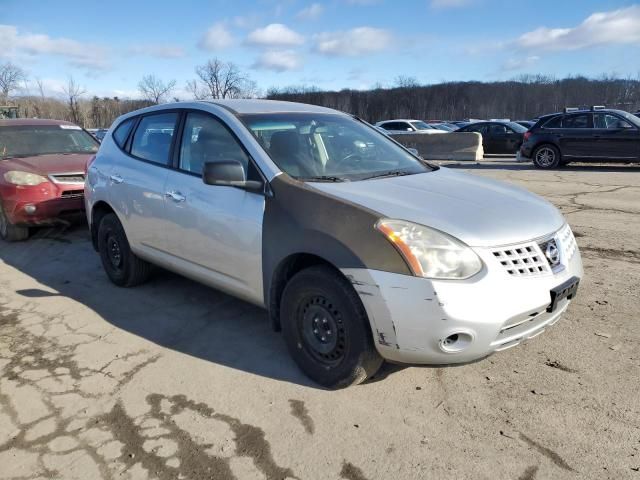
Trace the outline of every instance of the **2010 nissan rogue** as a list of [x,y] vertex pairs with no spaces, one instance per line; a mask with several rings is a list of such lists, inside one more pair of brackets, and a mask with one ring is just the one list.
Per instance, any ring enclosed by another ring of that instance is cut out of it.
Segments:
[[134,286],[146,280],[154,263],[268,309],[275,330],[281,329],[294,360],[310,378],[326,387],[342,387],[364,381],[376,372],[384,360],[415,364],[453,364],[476,360],[536,336],[557,321],[575,295],[584,270],[573,233],[560,212],[548,202],[520,188],[428,164],[360,119],[324,107],[260,100],[224,100],[212,102],[175,103],[143,109],[120,117],[109,131],[87,173],[86,208],[94,244],[109,278],[118,286]]

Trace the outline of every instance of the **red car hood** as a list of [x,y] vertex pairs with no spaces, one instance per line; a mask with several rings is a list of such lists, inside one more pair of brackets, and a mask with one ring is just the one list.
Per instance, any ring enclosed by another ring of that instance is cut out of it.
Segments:
[[88,160],[95,154],[89,153],[81,153],[79,154],[53,154],[11,159],[0,160],[0,171],[11,171],[13,170],[39,174],[45,176],[50,174],[67,173],[85,172]]

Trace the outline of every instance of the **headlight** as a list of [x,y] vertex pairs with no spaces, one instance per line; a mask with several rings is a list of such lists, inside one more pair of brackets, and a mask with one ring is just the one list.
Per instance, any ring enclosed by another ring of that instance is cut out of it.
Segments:
[[441,279],[466,279],[478,273],[482,268],[482,263],[478,256],[467,246],[458,240],[442,232],[424,226],[401,220],[382,219],[376,224],[376,228],[393,244],[408,264],[414,275],[430,278]]
[[26,186],[35,186],[48,181],[45,177],[35,174],[27,172],[17,171],[9,171],[4,174],[5,180],[10,183],[15,185]]

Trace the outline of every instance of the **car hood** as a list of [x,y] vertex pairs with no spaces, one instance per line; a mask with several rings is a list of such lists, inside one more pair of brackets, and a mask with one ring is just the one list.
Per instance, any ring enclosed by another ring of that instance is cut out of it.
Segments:
[[333,183],[311,183],[312,187],[334,196],[360,205],[378,212],[386,218],[401,219],[428,226],[447,233],[461,240],[469,246],[485,247],[515,244],[545,236],[561,228],[565,221],[560,212],[551,203],[532,193],[509,184],[443,168],[422,174],[375,179],[365,181]]
[[9,171],[13,170],[39,174],[44,176],[52,174],[67,173],[85,172],[88,160],[95,154],[90,153],[88,154],[80,153],[82,154],[53,154],[19,158],[0,160],[0,170],[5,171]]

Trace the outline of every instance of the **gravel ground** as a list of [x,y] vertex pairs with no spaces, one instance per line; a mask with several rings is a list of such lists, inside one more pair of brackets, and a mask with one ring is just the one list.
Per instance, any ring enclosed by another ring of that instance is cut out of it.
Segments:
[[63,230],[41,230],[26,244],[0,244],[0,478],[111,479],[383,479],[640,479],[640,328],[640,168],[624,166],[573,167],[545,173],[501,158],[478,164],[453,164],[449,166],[512,182],[545,196],[563,210],[578,237],[586,272],[578,297],[562,320],[545,333],[526,344],[466,366],[443,368],[402,368],[388,366],[369,384],[334,392],[317,388],[296,371],[279,334],[271,331],[264,311],[175,275],[159,272],[148,285],[129,290],[116,288],[107,281],[83,225]]

